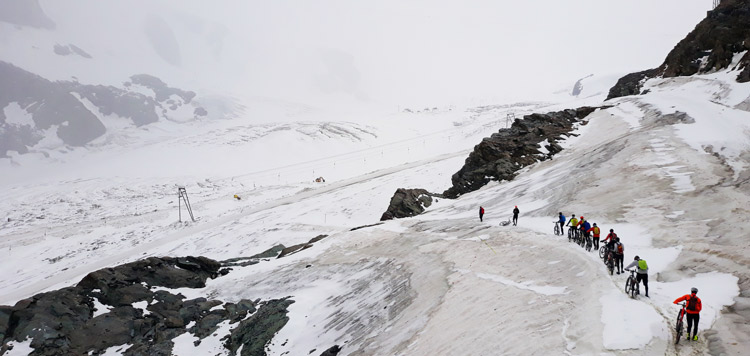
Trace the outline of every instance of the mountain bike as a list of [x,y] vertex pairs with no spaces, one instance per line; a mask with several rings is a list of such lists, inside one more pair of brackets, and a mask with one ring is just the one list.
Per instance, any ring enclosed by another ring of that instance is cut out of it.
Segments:
[[610,250],[607,254],[607,259],[606,257],[605,263],[607,267],[607,269],[610,275],[613,275],[614,271],[614,255]]
[[593,244],[591,237],[589,236],[590,237],[586,237],[585,249],[589,252],[592,250]]
[[675,331],[676,331],[675,345],[678,344],[682,335],[683,329],[683,321],[686,311],[685,307],[687,303],[679,303],[683,307],[682,308],[678,314],[678,318],[677,318]]
[[579,230],[579,238],[578,243],[583,249],[585,246],[585,239],[584,234],[583,232]]
[[556,236],[561,234],[559,223],[560,222],[556,221],[554,223],[554,233]]
[[568,238],[570,243],[573,239],[575,235],[574,236],[573,229],[574,229],[573,227],[569,227],[568,232]]
[[625,288],[625,292],[632,297],[630,298],[636,299],[639,294],[639,283],[636,277],[636,272],[633,268],[632,270],[628,270],[630,273],[630,275],[626,281]]

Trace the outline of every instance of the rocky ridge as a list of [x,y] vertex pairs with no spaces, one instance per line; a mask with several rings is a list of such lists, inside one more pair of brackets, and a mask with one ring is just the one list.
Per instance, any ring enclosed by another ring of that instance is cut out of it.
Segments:
[[[266,355],[266,346],[274,336],[288,322],[287,309],[294,301],[287,297],[262,301],[245,299],[232,303],[202,297],[190,299],[172,289],[181,288],[204,288],[207,280],[231,273],[231,267],[248,266],[270,258],[282,258],[283,244],[256,255],[219,262],[203,257],[153,257],[90,273],[74,286],[39,294],[18,302],[13,306],[0,306],[0,355],[12,349],[11,343],[31,339],[32,356],[73,355],[101,355],[110,347],[122,346],[122,355],[172,355],[175,337],[188,333],[196,338],[195,345],[199,345],[205,338],[216,334],[222,323],[231,325],[231,329],[221,340],[230,355],[254,356]],[[337,344],[322,353],[326,355],[335,356],[341,350]],[[302,246],[309,246],[326,236],[321,234]],[[287,255],[302,249],[294,247]]]
[[[623,96],[640,94],[643,82],[648,79],[658,77],[675,77],[706,73],[728,68],[738,70],[736,82],[744,83],[750,81],[750,0],[724,0],[713,10],[708,12],[707,17],[697,25],[695,29],[691,32],[672,49],[661,66],[655,68],[623,76],[610,91],[606,100]],[[741,58],[733,65],[737,55],[744,53]]]
[[432,197],[456,198],[463,194],[477,190],[491,181],[512,180],[520,169],[537,162],[549,159],[563,149],[557,142],[571,136],[576,123],[587,124],[583,119],[598,108],[592,107],[583,107],[576,109],[571,109],[543,114],[535,113],[514,121],[510,128],[501,129],[475,146],[473,151],[466,160],[464,166],[452,176],[452,186],[441,194],[429,192],[423,189],[398,189],[391,199],[389,206],[380,221],[419,215],[432,204]]

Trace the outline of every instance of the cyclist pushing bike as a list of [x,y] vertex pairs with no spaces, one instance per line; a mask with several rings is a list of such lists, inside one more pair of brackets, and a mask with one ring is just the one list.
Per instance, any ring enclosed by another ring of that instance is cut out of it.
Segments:
[[563,233],[566,220],[566,217],[561,213],[563,212],[559,212],[559,220],[558,220],[560,227],[560,232]]
[[688,294],[676,299],[673,304],[677,304],[682,301],[686,301],[687,331],[687,339],[691,341],[691,327],[693,327],[693,336],[692,340],[696,341],[698,340],[697,336],[698,324],[700,319],[699,314],[702,308],[701,300],[697,296],[698,289],[694,287],[691,290],[691,294]]
[[617,268],[617,274],[625,273],[623,268],[624,262],[624,245],[620,241],[620,237],[615,237],[614,251],[615,265]]
[[634,256],[634,261],[625,268],[626,271],[630,271],[630,269],[637,266],[636,277],[636,283],[643,281],[645,292],[645,296],[649,298],[648,291],[648,267],[646,261],[642,259],[638,256]]
[[577,230],[578,220],[575,216],[575,214],[571,214],[572,217],[571,218],[566,225],[566,226],[570,226],[569,232],[571,229],[573,232],[573,236],[575,237],[579,236],[577,234]]
[[595,250],[599,250],[600,230],[600,229],[595,222],[592,227],[586,232],[591,233],[593,233],[593,245]]

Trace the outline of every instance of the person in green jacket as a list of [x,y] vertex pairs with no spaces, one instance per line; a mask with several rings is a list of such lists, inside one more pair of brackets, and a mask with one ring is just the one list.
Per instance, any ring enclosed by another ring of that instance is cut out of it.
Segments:
[[634,256],[634,261],[625,268],[626,271],[630,271],[630,269],[637,266],[636,277],[636,283],[640,283],[642,280],[644,285],[645,291],[645,296],[649,298],[648,291],[648,267],[646,261],[642,259],[638,256]]

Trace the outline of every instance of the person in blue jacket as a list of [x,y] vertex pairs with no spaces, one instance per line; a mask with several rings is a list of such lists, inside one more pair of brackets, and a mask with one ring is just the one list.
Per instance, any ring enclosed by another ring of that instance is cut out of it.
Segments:
[[564,230],[564,226],[566,221],[566,217],[561,213],[563,212],[559,212],[559,221],[561,234],[563,234]]

